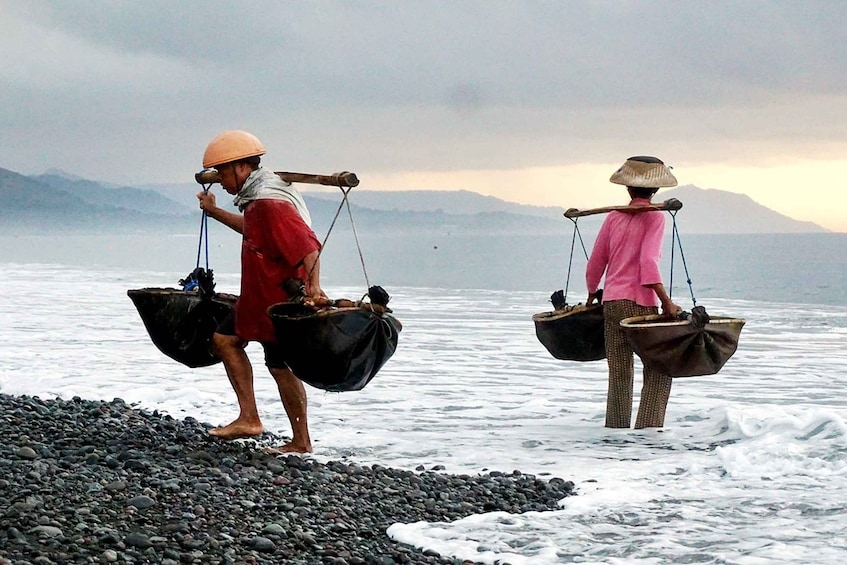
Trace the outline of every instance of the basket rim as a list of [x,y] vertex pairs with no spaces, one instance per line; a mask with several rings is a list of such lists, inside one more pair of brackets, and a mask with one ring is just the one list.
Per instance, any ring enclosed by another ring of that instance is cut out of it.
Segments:
[[[690,320],[668,320],[660,321],[664,317],[660,314],[649,314],[651,315],[634,316],[621,320],[620,326],[626,328],[674,327],[679,326],[685,326],[690,324]],[[710,316],[710,321],[705,325],[714,324],[746,324],[746,319],[726,316]]]
[[[199,291],[193,290],[187,290],[169,287],[144,287],[146,288],[128,289],[126,294],[130,296],[146,294],[159,296],[164,295],[195,296],[200,297]],[[215,292],[211,297],[213,300],[218,299],[225,301],[231,301],[236,300],[240,297],[234,294],[223,292]]]
[[541,312],[537,313],[532,316],[532,321],[549,321],[564,318],[575,314],[579,314],[603,309],[602,305],[595,304],[590,306],[580,304],[574,306],[571,310],[567,311],[562,310],[562,311],[557,310]]
[[[320,308],[304,315],[291,317],[291,319],[303,319],[313,317],[328,317],[337,314],[362,311],[360,312],[372,313],[379,316],[380,314],[368,308],[362,306],[338,307],[332,307]],[[269,306],[266,313],[271,317],[286,317],[278,313],[272,311],[273,309],[281,304],[290,304],[288,303],[279,303]],[[383,313],[388,315],[388,312]],[[309,308],[307,305],[305,308]]]

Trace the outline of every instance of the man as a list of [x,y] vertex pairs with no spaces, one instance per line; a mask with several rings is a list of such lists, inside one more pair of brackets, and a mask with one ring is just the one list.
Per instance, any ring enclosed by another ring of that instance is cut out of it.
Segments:
[[212,338],[213,351],[221,358],[237,398],[240,412],[236,420],[225,426],[209,430],[211,435],[225,439],[235,439],[259,435],[264,432],[255,401],[252,366],[244,348],[249,341],[259,341],[264,349],[265,363],[276,382],[282,402],[292,427],[293,440],[279,448],[267,450],[274,453],[291,452],[307,453],[312,451],[307,420],[307,400],[304,386],[289,369],[275,346],[276,338],[272,322],[267,313],[267,307],[290,298],[283,286],[288,279],[298,278],[305,282],[307,297],[325,297],[320,285],[319,242],[310,226],[310,217],[301,193],[260,164],[260,156],[266,152],[261,142],[249,132],[225,131],[210,142],[203,157],[203,168],[215,167],[220,175],[220,183],[226,192],[235,196],[234,201],[241,214],[218,208],[213,192],[197,193],[200,206],[209,216],[243,235],[241,255],[241,291],[232,316],[221,324]]
[[[587,305],[596,302],[601,277],[606,273],[602,296],[605,325],[605,344],[609,373],[606,418],[606,427],[621,428],[630,426],[632,408],[634,371],[633,352],[620,325],[621,320],[633,316],[656,314],[661,303],[663,315],[675,317],[683,310],[671,301],[663,285],[659,265],[665,221],[664,212],[628,212],[614,211],[608,215],[599,232],[586,269]],[[610,182],[627,186],[631,200],[629,206],[648,206],[659,188],[676,186],[676,179],[662,161],[654,157],[631,157],[611,177]],[[671,388],[672,377],[660,374],[644,366],[643,385],[635,428],[662,427]]]

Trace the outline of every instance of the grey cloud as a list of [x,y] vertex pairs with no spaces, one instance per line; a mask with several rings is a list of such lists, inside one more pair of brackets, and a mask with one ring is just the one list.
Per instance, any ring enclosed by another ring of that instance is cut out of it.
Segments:
[[[770,149],[782,140],[844,140],[843,128],[830,116],[844,110],[847,61],[839,52],[847,37],[840,2],[567,2],[549,1],[481,2],[165,2],[141,2],[0,2],[3,26],[38,26],[38,36],[19,38],[25,45],[10,45],[9,33],[0,38],[0,49],[18,56],[0,62],[0,151],[14,161],[0,165],[14,170],[16,161],[30,167],[94,168],[85,155],[133,156],[162,165],[150,175],[165,175],[194,161],[205,140],[228,126],[254,129],[268,143],[285,147],[286,156],[305,166],[330,162],[359,163],[364,167],[434,169],[544,165],[606,157],[639,138],[679,145],[705,156],[731,147],[740,155],[746,142]],[[53,82],[33,70],[48,67],[48,57],[35,48],[48,39],[59,47],[49,57]],[[176,140],[163,155],[162,139]]]
[[[659,97],[663,101],[687,101],[701,89],[689,89],[718,81],[727,84],[721,99],[731,99],[733,88],[762,86],[827,93],[845,83],[845,63],[836,50],[847,38],[847,27],[838,24],[845,11],[835,2],[626,2],[604,3],[547,2],[316,2],[302,3],[205,1],[197,2],[124,2],[62,3],[27,2],[28,15],[52,27],[122,53],[151,54],[182,60],[225,82],[257,68],[297,89],[298,85],[334,87],[339,98],[344,88],[369,94],[362,101],[423,103],[438,98],[440,82],[474,82],[497,89],[501,104],[520,105],[569,101],[617,104],[626,100],[644,103]],[[616,83],[628,88],[609,88]]]

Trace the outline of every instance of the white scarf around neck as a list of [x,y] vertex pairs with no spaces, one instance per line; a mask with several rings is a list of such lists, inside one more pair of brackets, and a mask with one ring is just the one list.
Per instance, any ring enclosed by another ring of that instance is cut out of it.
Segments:
[[306,224],[311,227],[311,218],[303,198],[299,191],[288,183],[279,178],[274,172],[261,166],[249,175],[243,186],[235,196],[233,202],[242,212],[251,201],[262,199],[274,199],[287,201],[295,207]]

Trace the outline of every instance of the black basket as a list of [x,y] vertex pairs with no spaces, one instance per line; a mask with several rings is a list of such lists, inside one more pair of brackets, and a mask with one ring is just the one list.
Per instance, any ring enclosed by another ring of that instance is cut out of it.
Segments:
[[221,361],[211,351],[211,338],[219,324],[231,311],[237,299],[234,295],[219,293],[203,297],[197,290],[189,291],[167,288],[142,288],[144,289],[127,290],[127,294],[134,304],[152,341],[160,351],[169,357],[191,368],[210,366]]
[[619,323],[634,352],[638,354],[644,364],[657,372],[674,377],[686,377],[716,374],[736,351],[740,334],[745,323],[743,319],[727,317],[708,317],[707,323],[696,323],[694,319],[682,320],[667,320],[658,315],[628,317]]
[[267,310],[276,331],[277,344],[287,363],[296,376],[303,381],[319,389],[336,392],[362,390],[395,351],[402,324],[389,313],[378,313],[365,306],[359,307],[329,308],[318,310],[300,304],[287,302],[273,305]]
[[606,358],[605,346],[603,305],[595,305],[589,306],[577,305],[549,312],[544,312],[533,315],[537,338],[555,359],[587,362]]

